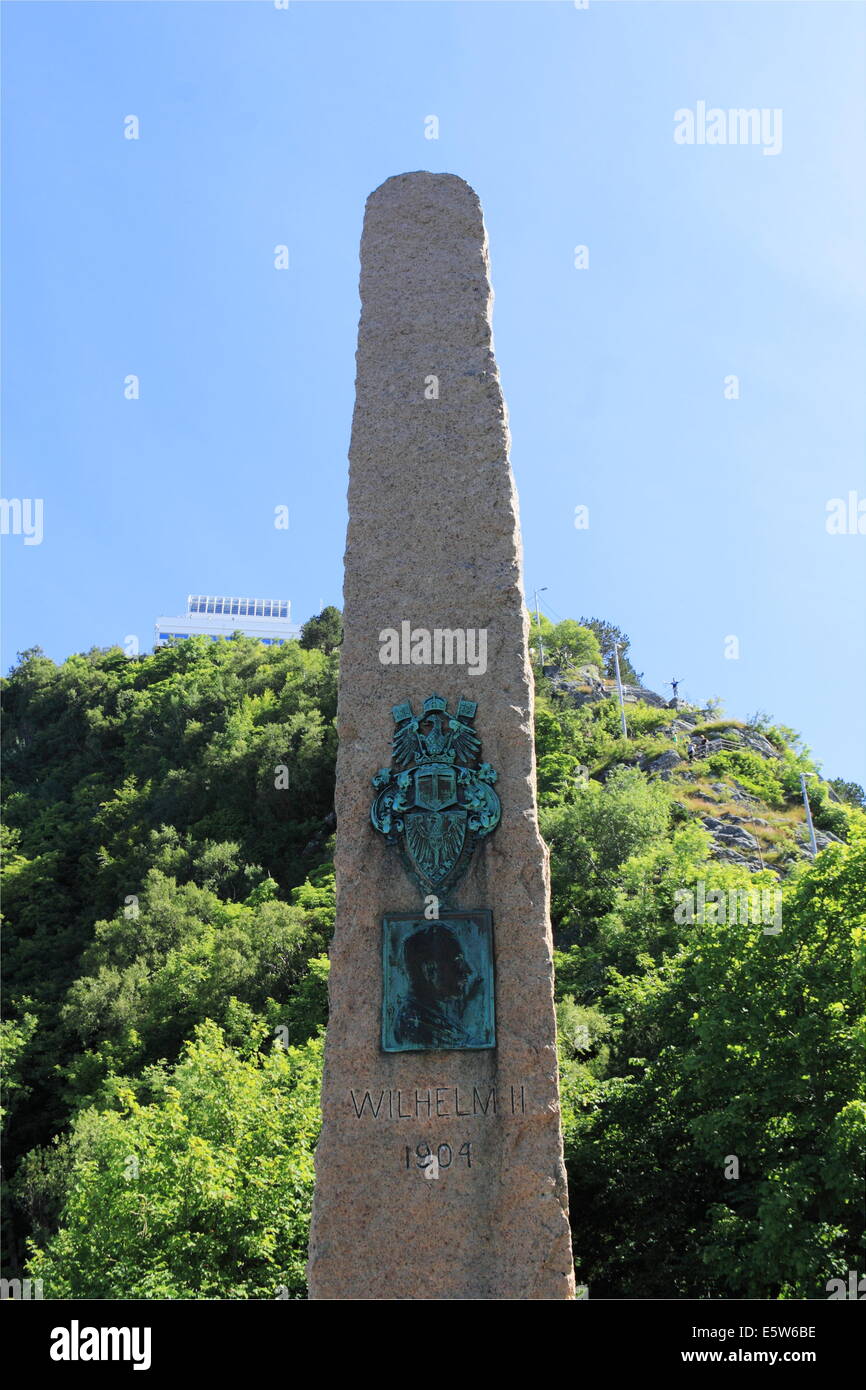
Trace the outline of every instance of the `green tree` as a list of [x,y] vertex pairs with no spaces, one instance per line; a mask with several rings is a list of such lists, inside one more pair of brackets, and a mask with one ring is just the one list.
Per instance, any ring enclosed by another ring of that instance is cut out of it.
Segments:
[[844,802],[862,809],[866,809],[866,794],[861,784],[837,778],[831,780],[829,785]]
[[44,1247],[32,1250],[29,1277],[43,1279],[47,1298],[203,1299],[304,1298],[305,1269],[313,1178],[313,1153],[319,1127],[321,1039],[310,1040],[300,1049],[273,1047],[268,1053],[245,1056],[228,1046],[218,1026],[204,1022],[174,1068],[149,1070],[144,1086],[150,1098],[142,1099],[131,1084],[118,1084],[115,1109],[84,1109],[73,1122],[60,1228]]
[[665,833],[670,817],[670,797],[664,784],[650,780],[636,768],[615,768],[603,785],[592,780],[580,789],[573,803],[543,811],[540,818],[541,831],[552,852],[551,878],[553,925],[562,932],[579,930],[584,938],[589,922],[612,904],[618,868],[633,854],[648,847],[655,838]]
[[620,643],[619,659],[621,676],[624,682],[637,685],[642,685],[643,674],[636,671],[629,657],[630,640],[621,629],[605,620],[594,618],[580,618],[580,624],[594,633],[598,641],[604,662],[606,674],[612,679],[615,675],[614,645]]
[[654,961],[644,956],[630,976],[613,972],[603,1006],[617,1034],[610,1075],[582,1095],[583,1106],[570,1129],[568,1159],[581,1276],[603,1297],[826,1298],[826,1282],[862,1261],[862,1163],[866,1123],[859,1056],[866,1030],[856,982],[863,979],[864,918],[861,893],[866,867],[866,841],[858,829],[850,845],[833,845],[787,885],[779,933],[742,920],[696,925],[675,950]]
[[[73,1111],[98,1095],[112,1072],[163,1056],[171,1063],[195,1024],[211,1013],[236,1037],[245,1010],[284,1005],[313,960],[327,948],[329,923],[300,925],[294,892],[327,865],[331,851],[338,655],[292,642],[269,648],[246,636],[215,642],[195,637],[131,660],[118,648],[79,653],[57,666],[36,649],[25,654],[2,685],[3,808],[9,843],[3,866],[5,1003],[11,1019],[29,1011],[37,1020],[19,1061],[30,1091],[6,1145],[3,1170],[12,1175],[27,1150],[41,1150],[65,1130]],[[135,923],[168,941],[172,919],[189,929],[184,941],[170,940],[164,956],[135,945]],[[173,881],[155,915],[150,913],[151,872]],[[22,1216],[3,1244],[9,1254],[19,1249]]]
[[[287,1010],[294,993],[330,940],[334,914],[333,874],[320,874],[318,884],[307,884],[292,892],[289,904],[276,898],[272,881],[255,889],[245,904],[221,901],[211,890],[188,883],[181,886],[155,868],[149,872],[134,915],[125,910],[95,926],[93,944],[85,951],[80,975],[69,990],[62,1010],[64,1073],[76,1098],[92,1093],[99,1079],[165,1058],[174,1060],[199,1021],[206,1017],[219,1022],[232,1042],[240,1042],[249,1030],[250,1019],[266,1007],[276,1015]],[[299,1037],[296,1024],[292,1035],[300,1042],[316,1030]]]
[[551,649],[559,664],[563,666],[579,666],[589,664],[602,667],[602,655],[596,634],[573,620],[568,619],[560,622],[553,628],[551,639]]
[[528,611],[529,623],[529,642],[530,654],[534,660],[539,660],[540,644],[544,648],[545,665],[549,664],[551,654],[554,644],[554,625],[546,615],[539,610],[532,609]]
[[300,645],[306,649],[319,649],[329,654],[342,643],[343,632],[341,611],[333,606],[326,606],[320,614],[309,619],[301,628]]

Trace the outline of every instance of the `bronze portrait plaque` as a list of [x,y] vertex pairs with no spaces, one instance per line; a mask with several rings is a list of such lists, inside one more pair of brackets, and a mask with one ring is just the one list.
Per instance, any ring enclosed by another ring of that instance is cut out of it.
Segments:
[[461,912],[442,912],[432,921],[420,913],[387,914],[383,920],[383,979],[382,1046],[385,1052],[486,1049],[495,1047],[494,985],[492,915],[489,909]]

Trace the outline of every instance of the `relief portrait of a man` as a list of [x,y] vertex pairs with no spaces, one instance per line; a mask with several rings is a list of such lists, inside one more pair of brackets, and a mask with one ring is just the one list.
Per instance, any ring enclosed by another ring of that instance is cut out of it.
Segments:
[[489,931],[479,921],[404,920],[393,924],[391,941],[386,945],[386,977],[383,1043],[386,1050],[424,1050],[492,1047],[492,966]]

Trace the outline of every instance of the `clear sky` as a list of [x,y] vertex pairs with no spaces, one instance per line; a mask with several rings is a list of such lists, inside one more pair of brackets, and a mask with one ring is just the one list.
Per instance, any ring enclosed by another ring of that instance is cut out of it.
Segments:
[[[695,701],[718,695],[733,716],[763,709],[800,731],[828,774],[866,782],[866,535],[827,533],[828,501],[866,493],[864,470],[865,8],[859,3],[627,3],[402,3],[254,0],[66,3],[5,3],[5,465],[3,497],[44,499],[42,544],[5,537],[4,670],[19,650],[39,643],[54,659],[136,635],[149,648],[156,615],[183,612],[187,592],[289,597],[298,622],[341,597],[348,443],[353,399],[359,237],[366,195],[389,175],[419,168],[461,174],[481,195],[491,242],[497,355],[511,420],[529,588],[541,587],[551,616],[605,616],[631,634],[634,662],[657,691],[674,675]],[[781,111],[781,147],[675,142],[675,111],[715,107]],[[274,246],[289,246],[289,270],[274,268]],[[140,399],[124,399],[127,375],[140,377]],[[574,528],[575,506],[589,506],[589,529]],[[291,509],[287,532],[272,524],[279,504]],[[589,247],[589,268],[574,267],[576,245]],[[128,115],[139,119],[139,140],[123,136]],[[730,376],[739,378],[739,399],[725,398]]]

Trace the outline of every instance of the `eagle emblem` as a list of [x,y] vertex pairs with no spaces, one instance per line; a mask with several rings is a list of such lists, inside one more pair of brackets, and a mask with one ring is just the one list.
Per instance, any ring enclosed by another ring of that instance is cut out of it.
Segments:
[[478,703],[460,698],[454,716],[449,714],[446,700],[434,694],[425,701],[420,715],[416,716],[408,700],[392,708],[395,729],[392,744],[392,768],[382,768],[371,781],[377,793],[371,808],[372,825],[398,848],[408,873],[425,894],[436,894],[441,903],[467,868],[477,842],[494,831],[501,817],[501,804],[493,787],[498,775],[488,763],[478,764],[482,744],[472,725]]

